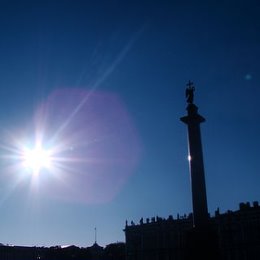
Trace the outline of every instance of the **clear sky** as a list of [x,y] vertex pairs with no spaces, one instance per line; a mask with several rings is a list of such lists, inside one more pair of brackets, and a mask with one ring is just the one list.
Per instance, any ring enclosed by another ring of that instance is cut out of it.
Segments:
[[[260,130],[260,75],[259,63],[260,57],[260,7],[258,1],[247,0],[213,1],[133,1],[99,0],[95,1],[65,0],[49,0],[25,1],[0,0],[0,130],[1,135],[0,208],[0,242],[5,244],[45,246],[71,244],[79,246],[90,246],[94,241],[94,228],[97,227],[97,241],[103,246],[111,242],[124,241],[124,227],[126,219],[137,223],[142,218],[191,213],[191,195],[187,154],[187,137],[186,126],[178,119],[186,114],[185,89],[188,80],[192,80],[196,86],[195,103],[207,121],[201,125],[209,211],[212,215],[218,206],[221,212],[237,209],[239,202],[259,200],[260,196],[259,136]],[[23,165],[23,150],[33,148],[36,141],[52,154],[51,165],[36,172]]]

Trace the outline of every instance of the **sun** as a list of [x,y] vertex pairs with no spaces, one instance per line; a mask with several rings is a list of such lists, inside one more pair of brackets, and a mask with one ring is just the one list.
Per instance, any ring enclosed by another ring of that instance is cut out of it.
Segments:
[[35,175],[35,173],[38,174],[42,168],[49,168],[51,165],[51,156],[49,151],[41,147],[36,147],[32,149],[25,149],[23,155],[23,163],[24,167],[30,169]]

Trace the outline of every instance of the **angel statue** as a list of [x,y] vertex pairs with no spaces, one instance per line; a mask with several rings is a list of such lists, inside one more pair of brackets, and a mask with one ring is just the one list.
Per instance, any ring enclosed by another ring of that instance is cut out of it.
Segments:
[[192,82],[190,80],[187,85],[188,87],[186,89],[186,94],[185,92],[187,103],[192,104],[193,104],[194,94],[195,88]]

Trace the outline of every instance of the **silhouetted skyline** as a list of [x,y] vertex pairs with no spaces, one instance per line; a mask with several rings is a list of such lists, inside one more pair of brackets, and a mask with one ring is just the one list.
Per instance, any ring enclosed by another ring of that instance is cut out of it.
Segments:
[[[194,102],[208,122],[201,126],[209,213],[213,213],[218,206],[223,211],[236,209],[239,202],[259,200],[260,193],[259,188],[260,181],[258,157],[260,122],[258,103],[259,97],[259,66],[260,22],[258,1],[226,1],[213,3],[209,1],[116,1],[97,1],[93,2],[76,0],[14,1],[1,1],[0,30],[0,83],[1,167],[0,176],[1,228],[0,242],[4,244],[49,246],[73,244],[77,246],[89,246],[95,242],[95,226],[98,230],[98,243],[102,245],[124,240],[123,228],[126,219],[139,219],[147,217],[187,214],[192,211],[186,131],[179,118],[184,115],[186,106],[185,91],[187,81],[192,80],[196,87]],[[51,148],[55,145],[55,170],[42,170],[35,175],[20,167],[17,148],[33,145],[37,130],[44,133],[44,146]]]

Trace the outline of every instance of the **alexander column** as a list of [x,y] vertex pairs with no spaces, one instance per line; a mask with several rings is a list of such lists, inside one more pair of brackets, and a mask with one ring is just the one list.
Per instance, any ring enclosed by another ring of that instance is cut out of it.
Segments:
[[207,201],[205,179],[203,157],[201,138],[200,128],[200,124],[206,120],[202,116],[198,114],[198,108],[193,102],[195,89],[193,83],[189,81],[188,85],[187,83],[186,96],[188,105],[186,109],[187,111],[187,116],[181,117],[180,120],[185,123],[188,127],[188,141],[189,153],[188,157],[190,170],[191,183],[192,193],[193,215],[193,223],[194,227],[199,228],[207,225],[208,219],[209,218],[207,205]]

